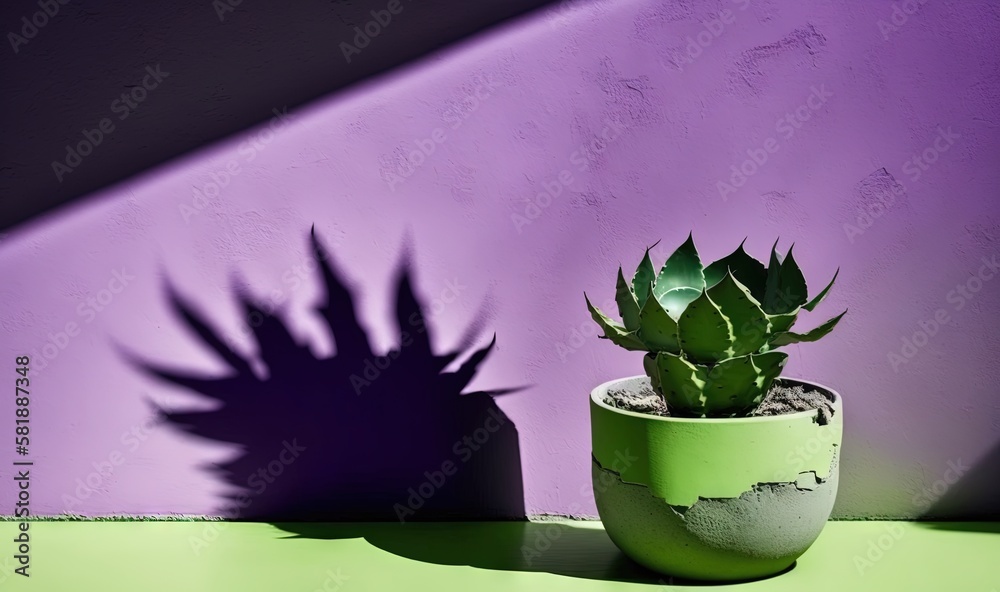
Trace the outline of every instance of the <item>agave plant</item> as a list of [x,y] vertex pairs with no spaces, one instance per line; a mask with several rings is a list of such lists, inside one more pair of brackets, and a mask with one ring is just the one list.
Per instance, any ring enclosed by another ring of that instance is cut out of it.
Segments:
[[657,274],[650,258],[649,247],[629,284],[619,267],[615,299],[623,322],[617,323],[593,305],[585,293],[588,308],[607,339],[628,350],[645,351],[643,365],[654,389],[663,397],[671,414],[696,417],[729,417],[749,414],[762,401],[787,360],[787,354],[774,348],[795,343],[816,341],[829,333],[847,311],[802,334],[790,331],[800,310],[812,311],[827,295],[840,270],[820,293],[809,301],[806,282],[790,248],[784,258],[779,257],[774,243],[767,266],[745,252],[742,242],[733,253],[704,267],[690,233],[686,241],[671,254]]

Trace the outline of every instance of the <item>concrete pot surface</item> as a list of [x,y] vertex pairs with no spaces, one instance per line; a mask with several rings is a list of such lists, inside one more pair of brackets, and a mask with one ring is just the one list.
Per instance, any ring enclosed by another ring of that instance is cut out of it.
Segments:
[[811,382],[781,378],[782,384],[820,390],[832,401],[834,411],[828,423],[822,424],[817,410],[762,417],[714,418],[659,417],[615,408],[604,402],[608,389],[638,389],[649,384],[646,375],[609,381],[592,390],[590,403],[593,447],[593,483],[598,511],[610,538],[630,558],[650,569],[681,578],[720,581],[755,579],[777,574],[790,567],[817,539],[832,511],[838,486],[838,461],[842,435],[842,399],[834,390]]

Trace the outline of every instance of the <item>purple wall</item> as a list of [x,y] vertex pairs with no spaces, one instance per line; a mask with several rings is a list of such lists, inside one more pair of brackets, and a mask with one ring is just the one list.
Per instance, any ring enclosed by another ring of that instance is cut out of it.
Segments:
[[[152,416],[144,396],[172,408],[205,402],[140,375],[119,356],[115,343],[157,360],[214,373],[224,368],[184,330],[165,305],[164,273],[241,348],[249,348],[229,286],[236,269],[257,296],[282,301],[296,335],[322,354],[332,350],[308,310],[317,295],[304,233],[314,222],[360,294],[361,314],[381,348],[390,347],[390,279],[407,234],[415,248],[416,286],[431,306],[440,350],[453,345],[484,303],[499,344],[472,387],[531,386],[498,402],[520,431],[527,513],[596,514],[590,490],[588,391],[603,380],[641,373],[640,356],[597,340],[581,295],[585,289],[598,304],[611,299],[618,263],[633,270],[645,246],[663,238],[656,264],[691,231],[705,257],[723,256],[747,235],[749,251],[763,258],[775,236],[794,251],[814,290],[841,267],[838,283],[820,311],[799,320],[806,327],[849,307],[839,328],[822,342],[792,347],[788,374],[826,383],[845,396],[846,427],[837,517],[921,516],[947,483],[988,455],[1000,439],[998,347],[1000,283],[982,262],[1000,256],[1000,56],[996,34],[1000,10],[985,3],[933,1],[917,3],[680,2],[643,0],[563,6],[526,18],[397,72],[300,109],[279,120],[173,161],[13,231],[0,244],[3,356],[55,354],[32,378],[36,514],[210,514],[225,487],[200,466],[239,451],[146,427]],[[16,493],[9,479],[0,480],[0,512],[8,513]],[[422,144],[434,150],[410,171],[405,163]],[[998,511],[995,500],[959,510],[969,515]],[[13,398],[0,401],[0,417],[13,424]]]

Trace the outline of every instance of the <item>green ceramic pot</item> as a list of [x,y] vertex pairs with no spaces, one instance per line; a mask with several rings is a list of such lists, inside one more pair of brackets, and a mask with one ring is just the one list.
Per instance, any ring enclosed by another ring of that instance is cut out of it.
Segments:
[[773,575],[790,567],[818,537],[833,508],[838,484],[838,462],[842,433],[842,400],[837,393],[819,384],[783,378],[782,384],[820,390],[833,404],[834,413],[824,426],[817,410],[762,417],[708,419],[651,416],[610,407],[604,400],[609,389],[638,390],[649,385],[646,375],[610,381],[592,390],[590,403],[593,447],[593,482],[598,511],[609,537],[628,557],[655,571],[683,578],[720,581],[751,579]]

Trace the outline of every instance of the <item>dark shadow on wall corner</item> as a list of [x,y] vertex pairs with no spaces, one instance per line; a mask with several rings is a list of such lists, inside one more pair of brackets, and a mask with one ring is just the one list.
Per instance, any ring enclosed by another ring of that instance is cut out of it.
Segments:
[[[561,522],[532,522],[521,521],[487,523],[361,524],[277,523],[276,527],[290,534],[290,538],[331,539],[363,538],[371,545],[398,556],[433,564],[453,566],[470,566],[482,569],[554,574],[584,579],[678,586],[700,586],[731,585],[739,582],[712,583],[675,578],[650,571],[627,558],[614,544],[603,529],[596,524],[580,524]],[[794,564],[789,569],[773,577],[777,577],[795,568]]]
[[[143,361],[125,353],[137,366],[161,379],[221,402],[217,410],[183,412],[160,410],[165,422],[197,437],[240,445],[245,453],[216,468],[220,476],[237,489],[219,513],[229,519],[358,521],[516,519],[525,517],[517,427],[497,406],[493,397],[519,389],[463,393],[496,340],[460,361],[482,323],[474,322],[456,350],[441,355],[433,352],[424,310],[411,285],[410,263],[405,255],[398,274],[395,313],[400,332],[396,347],[382,358],[373,352],[365,329],[358,321],[353,296],[313,232],[310,243],[325,285],[326,302],[317,308],[334,340],[336,355],[317,359],[305,345],[295,342],[282,320],[268,314],[241,293],[240,299],[268,375],[260,380],[247,360],[238,355],[171,289],[169,302],[190,329],[234,370],[230,375],[210,379]],[[455,361],[454,372],[444,369]]]
[[[407,63],[555,0],[395,0],[302,0],[294,2],[238,2],[234,0],[181,0],[141,3],[124,0],[105,0],[98,4],[59,1],[54,16],[47,16],[36,0],[6,0],[0,4],[0,23],[4,23],[4,46],[0,52],[0,123],[6,137],[17,140],[0,143],[0,231],[219,139],[271,120],[274,109],[294,108]],[[78,161],[66,152],[86,140],[86,132],[96,145]],[[57,175],[52,163],[70,158],[71,171]],[[147,66],[167,75],[160,80],[147,77]],[[376,34],[366,41],[354,27]],[[103,119],[113,126],[100,131]],[[386,17],[390,3],[397,13]]]
[[996,521],[964,522],[966,521],[936,521],[934,522],[917,522],[916,524],[921,527],[936,530],[959,532],[1000,534],[1000,522]]
[[[953,460],[939,482],[930,484],[922,493],[926,499],[934,499],[933,503],[919,519],[924,520],[987,520],[1000,521],[1000,442],[989,453],[977,462],[968,467],[963,466],[963,459]],[[935,528],[948,529],[948,522],[940,522]],[[963,529],[962,523],[955,523],[955,530]],[[947,483],[950,476],[954,483]],[[961,473],[954,482],[956,473]],[[938,492],[933,490],[938,484]]]

